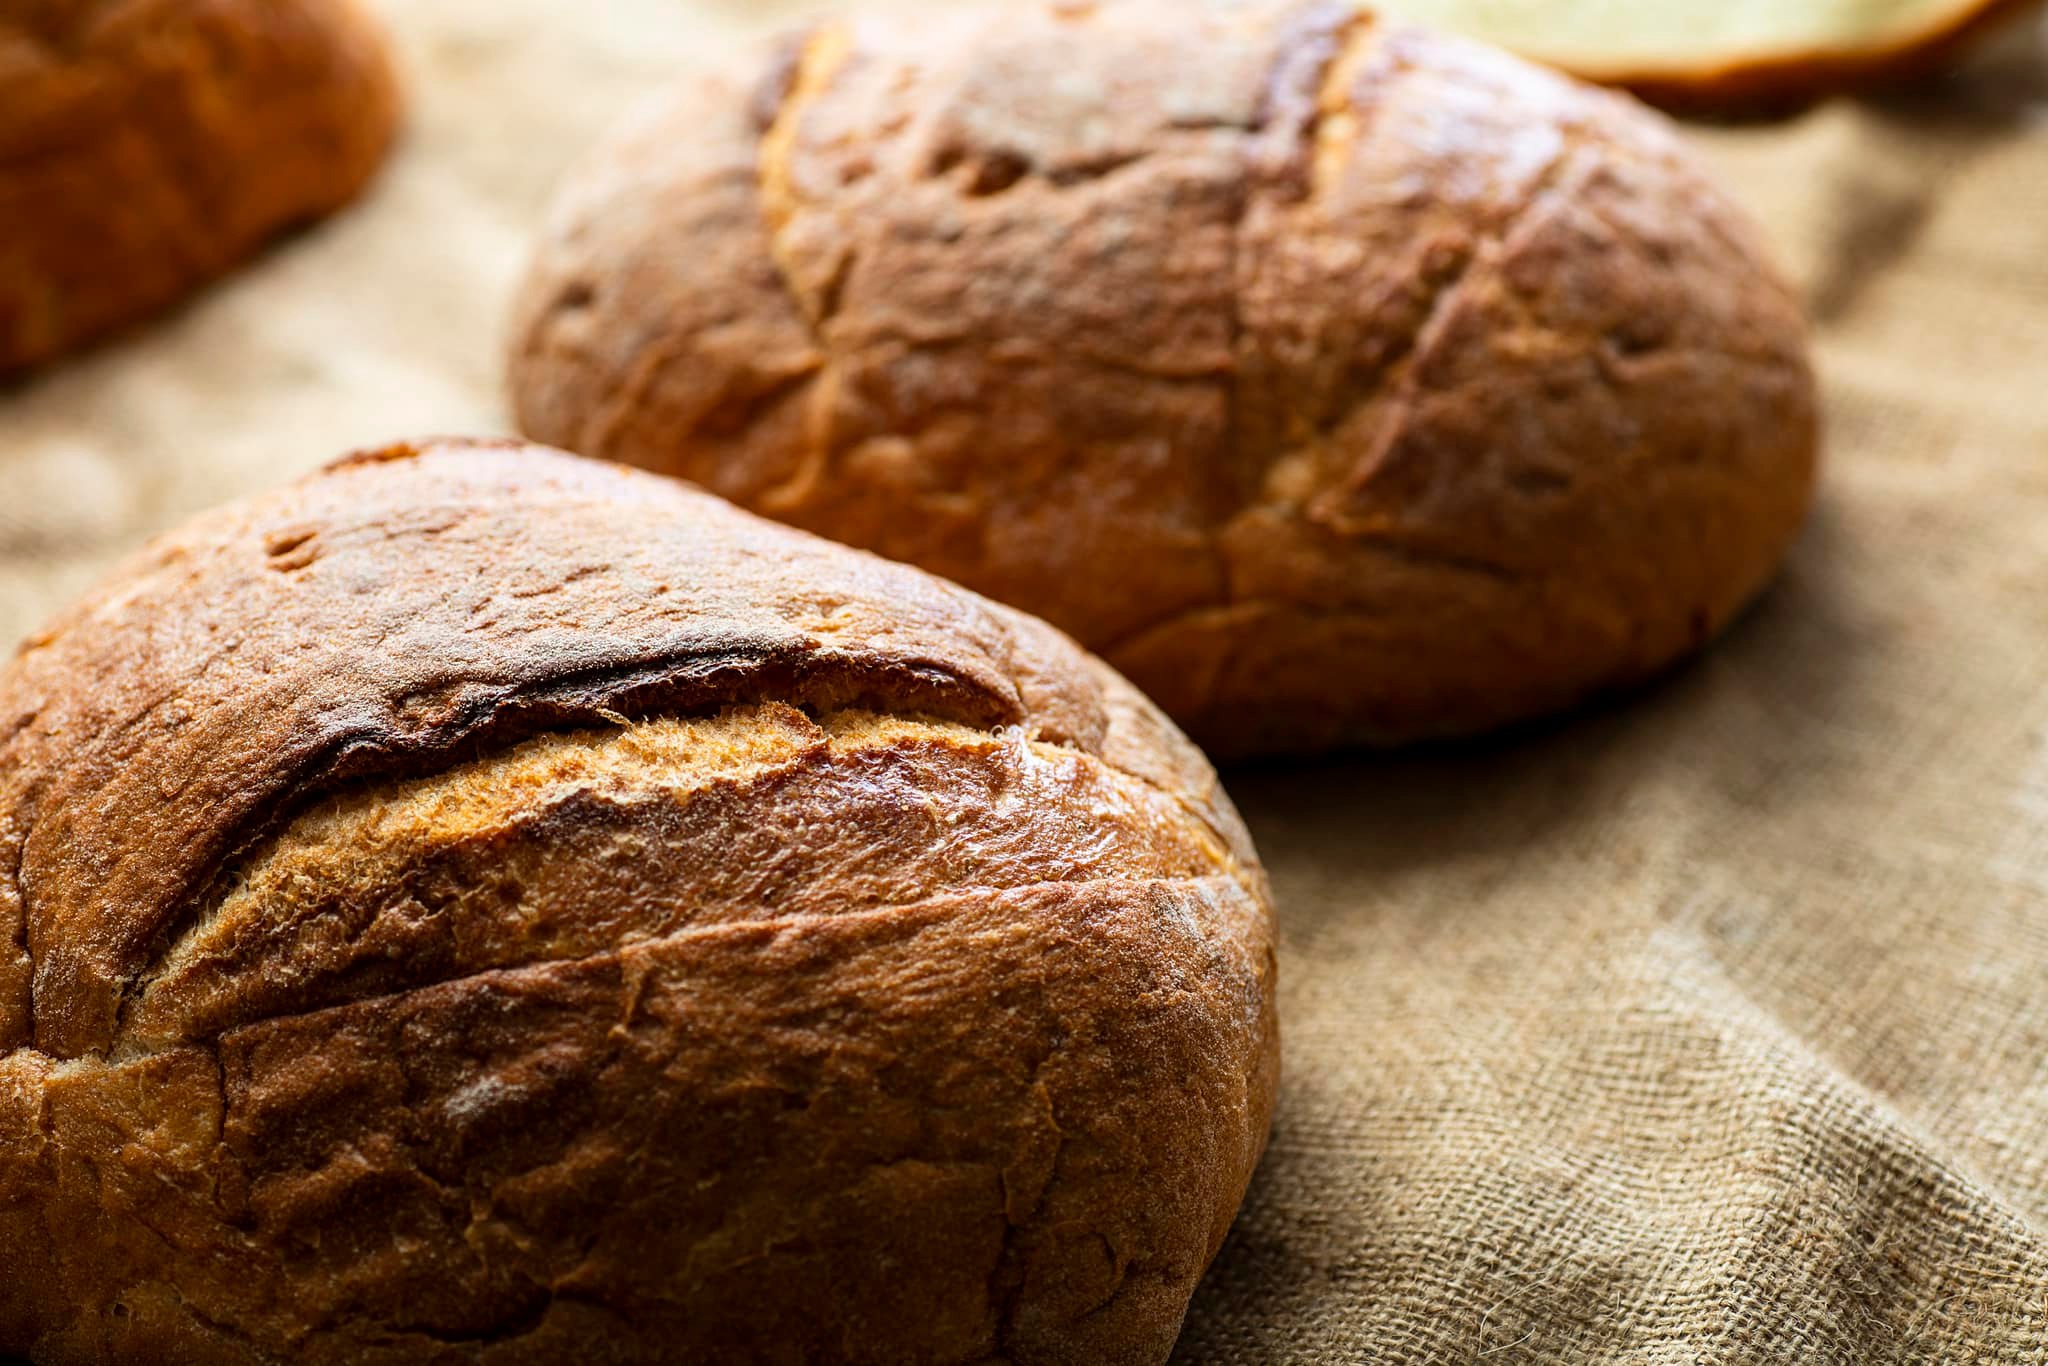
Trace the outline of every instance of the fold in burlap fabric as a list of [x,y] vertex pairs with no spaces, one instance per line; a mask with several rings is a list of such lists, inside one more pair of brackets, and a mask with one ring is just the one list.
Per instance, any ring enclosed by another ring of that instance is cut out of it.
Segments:
[[[1272,1148],[1235,1233],[1192,1307],[1184,1361],[2048,1362],[2048,56],[2019,43],[1955,81],[1904,100],[1829,105],[1787,123],[1696,133],[1774,235],[1815,313],[1832,436],[1822,504],[1781,585],[1710,656],[1654,689],[1602,711],[1450,752],[1243,771],[1229,777],[1271,865],[1282,910],[1287,1079]],[[675,0],[410,0],[396,9],[417,103],[411,140],[365,207],[288,245],[168,321],[0,396],[0,635],[21,636],[123,549],[201,506],[292,475],[347,447],[425,431],[503,430],[497,383],[504,303],[552,181],[595,131],[640,94],[776,15],[764,4]]]

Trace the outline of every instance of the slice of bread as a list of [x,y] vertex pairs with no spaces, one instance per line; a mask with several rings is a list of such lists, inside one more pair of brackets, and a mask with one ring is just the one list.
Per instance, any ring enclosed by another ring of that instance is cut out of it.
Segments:
[[2041,0],[1382,0],[1385,11],[1481,38],[1587,79],[1626,87],[1667,108],[1737,109],[1801,103],[1833,93],[1895,81],[1926,73],[1954,56],[1963,45],[2006,20],[2038,7]]

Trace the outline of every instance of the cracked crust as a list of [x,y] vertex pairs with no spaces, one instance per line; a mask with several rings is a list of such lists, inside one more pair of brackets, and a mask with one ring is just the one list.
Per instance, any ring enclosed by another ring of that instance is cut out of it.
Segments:
[[1102,653],[1217,754],[1409,741],[1494,727],[1644,679],[1719,630],[1769,579],[1811,495],[1818,425],[1801,318],[1751,230],[1658,120],[1622,101],[1470,44],[1392,25],[1343,2],[1170,5],[1130,0],[947,13],[910,26],[863,18],[821,28],[774,50],[760,79],[707,75],[622,131],[566,186],[518,306],[509,378],[522,427],[539,438],[688,477],[768,515],[929,568],[1050,619]]
[[384,158],[398,118],[398,95],[384,34],[358,0],[27,0],[0,13],[0,374],[31,366],[151,315],[246,259],[277,234],[333,211],[354,198]]
[[1224,1236],[1266,1136],[1277,1071],[1269,894],[1247,835],[1199,754],[1124,681],[1042,624],[924,574],[763,522],[669,481],[515,444],[437,443],[358,455],[297,486],[217,511],[148,547],[0,672],[0,929],[0,1248],[0,1349],[47,1361],[1164,1361],[1195,1283]]

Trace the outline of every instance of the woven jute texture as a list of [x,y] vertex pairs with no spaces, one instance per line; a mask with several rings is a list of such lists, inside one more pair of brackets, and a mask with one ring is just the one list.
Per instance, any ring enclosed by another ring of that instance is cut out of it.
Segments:
[[[1782,583],[1708,656],[1643,694],[1512,737],[1429,754],[1243,770],[1228,776],[1272,868],[1282,917],[1287,1079],[1272,1147],[1237,1228],[1190,1312],[1184,1362],[2048,1362],[2048,52],[2024,35],[1956,79],[1908,98],[1830,104],[1786,122],[1692,132],[1773,236],[1815,315],[1831,435],[1823,497]],[[417,101],[409,142],[362,209],[299,238],[169,320],[0,395],[0,636],[20,636],[137,540],[206,504],[292,476],[349,447],[425,432],[504,430],[498,382],[505,301],[552,181],[601,126],[646,91],[790,11],[758,0],[406,0],[394,6]]]

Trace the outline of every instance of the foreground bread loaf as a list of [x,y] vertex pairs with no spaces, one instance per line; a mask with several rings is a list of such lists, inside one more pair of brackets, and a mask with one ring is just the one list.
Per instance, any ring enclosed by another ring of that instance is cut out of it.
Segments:
[[1770,576],[1802,518],[1813,476],[1816,412],[1799,311],[1745,222],[1654,115],[1492,51],[1381,22],[1342,3],[1021,3],[919,19],[832,22],[790,43],[756,72],[701,77],[599,150],[565,190],[517,309],[509,379],[522,426],[537,438],[690,477],[764,513],[931,568],[1048,618],[1099,651],[1216,753],[1296,750],[1474,732],[1642,679],[1718,631]]
[[357,0],[15,0],[0,4],[0,373],[33,364],[153,313],[242,261],[280,231],[330,212],[353,198],[380,163],[393,135],[398,101],[384,36]]
[[1046,626],[923,574],[762,522],[671,482],[532,448],[441,444],[361,455],[293,488],[222,509],[151,545],[0,672],[0,1350],[45,1362],[1160,1362],[1195,1283],[1224,1236],[1265,1139],[1277,1071],[1270,916],[1264,880],[1245,832],[1202,757],[1122,680]]

